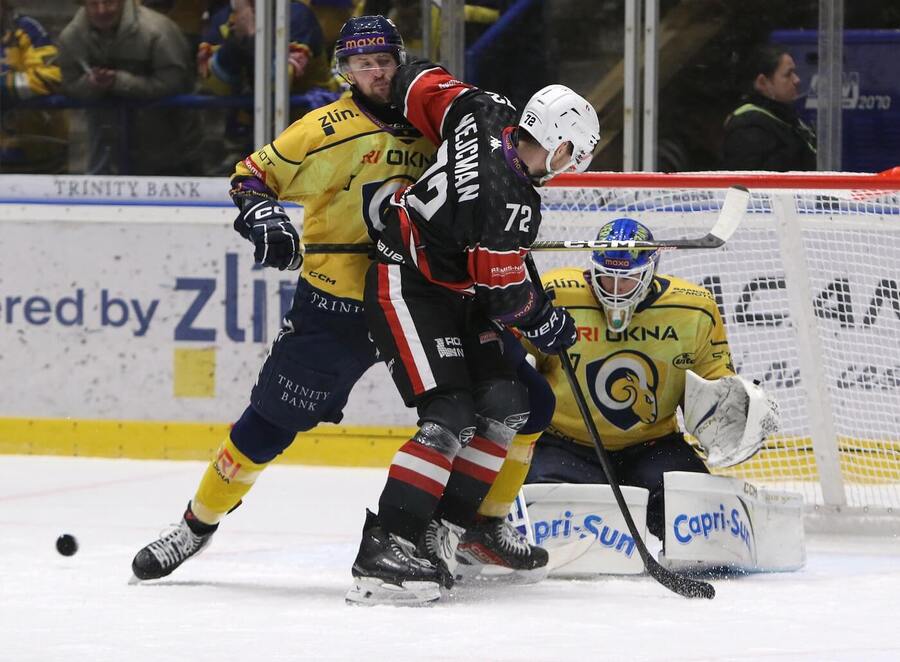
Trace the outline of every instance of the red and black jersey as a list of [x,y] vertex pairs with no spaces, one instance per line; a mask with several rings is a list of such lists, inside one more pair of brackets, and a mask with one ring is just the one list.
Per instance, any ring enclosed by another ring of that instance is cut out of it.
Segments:
[[482,308],[489,317],[507,324],[522,324],[540,308],[536,293],[527,276],[523,258],[537,235],[541,219],[540,198],[516,152],[513,139],[518,113],[507,99],[456,80],[441,67],[421,60],[399,67],[392,84],[393,103],[402,110],[407,119],[428,138],[440,145],[434,163],[392,203],[398,207],[398,223],[389,223],[381,238],[385,244],[399,250],[430,282],[478,297]]

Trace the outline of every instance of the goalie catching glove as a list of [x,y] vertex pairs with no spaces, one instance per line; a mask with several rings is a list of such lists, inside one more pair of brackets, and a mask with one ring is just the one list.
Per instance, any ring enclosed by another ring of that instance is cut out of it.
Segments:
[[711,467],[729,467],[745,461],[759,451],[767,436],[779,429],[779,408],[776,401],[758,385],[738,376],[729,376],[714,380],[707,380],[690,371],[686,371],[684,420],[687,432],[696,438],[701,449],[707,455],[706,464]]
[[254,256],[255,262],[282,270],[297,270],[302,262],[299,236],[282,206],[272,199],[257,197],[235,197],[235,202],[241,210],[234,222],[234,229],[255,245]]

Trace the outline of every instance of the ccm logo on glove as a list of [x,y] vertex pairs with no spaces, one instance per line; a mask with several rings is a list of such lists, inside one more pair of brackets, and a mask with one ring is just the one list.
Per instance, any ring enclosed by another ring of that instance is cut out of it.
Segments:
[[294,270],[299,268],[302,262],[299,236],[282,206],[272,199],[246,199],[241,202],[242,210],[234,222],[234,229],[255,245],[254,256],[257,263],[283,270]]

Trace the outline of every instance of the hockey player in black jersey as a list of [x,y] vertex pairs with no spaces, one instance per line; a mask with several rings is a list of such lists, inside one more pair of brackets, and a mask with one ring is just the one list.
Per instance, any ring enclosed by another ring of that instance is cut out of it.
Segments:
[[455,538],[473,522],[479,506],[501,466],[513,436],[528,419],[528,394],[502,355],[501,329],[516,326],[539,350],[554,354],[572,345],[577,337],[571,316],[537,293],[527,276],[523,259],[538,233],[541,217],[537,187],[562,171],[587,169],[600,134],[596,112],[587,101],[561,84],[543,88],[528,102],[520,119],[507,99],[458,81],[439,66],[419,60],[399,68],[392,84],[393,101],[415,127],[439,146],[434,164],[411,186],[398,192],[380,211],[384,228],[377,244],[377,260],[368,270],[364,295],[367,323],[406,405],[418,408],[419,430],[394,456],[376,516],[369,512],[352,574],[355,581],[347,596],[348,602],[418,604],[439,599],[441,586],[451,586]]

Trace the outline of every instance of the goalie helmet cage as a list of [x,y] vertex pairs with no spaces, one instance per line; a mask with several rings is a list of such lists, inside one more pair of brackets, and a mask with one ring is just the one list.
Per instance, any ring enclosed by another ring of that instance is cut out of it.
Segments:
[[[806,504],[808,530],[883,532],[900,532],[900,171],[876,175],[839,173],[801,174],[699,173],[695,174],[593,173],[560,175],[542,190],[544,217],[537,240],[592,240],[603,223],[624,216],[649,225],[656,239],[702,238],[715,222],[728,187],[740,184],[752,191],[748,210],[735,235],[718,250],[667,250],[661,257],[659,271],[706,286],[714,294],[726,325],[735,368],[741,375],[758,381],[777,398],[782,410],[782,429],[749,461],[720,473],[741,477],[760,485],[803,493]],[[535,252],[535,261],[542,272],[558,266],[588,266],[589,252]]]

